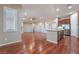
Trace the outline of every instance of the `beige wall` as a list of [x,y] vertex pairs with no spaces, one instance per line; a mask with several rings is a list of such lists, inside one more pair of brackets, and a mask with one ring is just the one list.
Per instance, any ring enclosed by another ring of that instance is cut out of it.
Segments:
[[[19,15],[20,15],[20,12],[21,8],[20,10],[21,6],[19,5],[0,5],[0,45],[7,44],[8,43],[15,42],[21,40],[21,34],[20,36],[21,32],[21,27]],[[18,15],[17,28],[17,32],[3,32],[3,15],[4,17],[3,12],[3,7],[5,6],[16,9],[18,11]]]

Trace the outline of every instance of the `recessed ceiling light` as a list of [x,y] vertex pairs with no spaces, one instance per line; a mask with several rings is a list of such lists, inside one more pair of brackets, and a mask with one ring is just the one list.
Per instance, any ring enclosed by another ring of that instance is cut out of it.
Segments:
[[72,8],[72,5],[70,4],[67,5],[69,10],[70,9]]
[[69,7],[68,5],[68,9],[71,9],[72,8],[71,4]]
[[58,12],[61,10],[58,8],[55,10]]

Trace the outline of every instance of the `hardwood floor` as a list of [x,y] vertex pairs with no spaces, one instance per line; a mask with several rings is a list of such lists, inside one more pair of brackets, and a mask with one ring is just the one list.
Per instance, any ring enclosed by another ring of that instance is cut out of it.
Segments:
[[75,53],[79,53],[79,39],[74,37],[66,36],[64,36],[64,38],[60,40],[59,40],[58,44],[57,44],[47,41],[44,33],[40,33],[39,31],[39,33],[35,32],[36,33],[23,33],[22,36],[22,42],[15,43],[13,44],[0,47],[0,54],[68,54]]
[[3,46],[0,47],[0,54],[14,54],[19,53],[23,53],[22,47],[22,43],[20,42],[16,42],[18,43],[15,43]]

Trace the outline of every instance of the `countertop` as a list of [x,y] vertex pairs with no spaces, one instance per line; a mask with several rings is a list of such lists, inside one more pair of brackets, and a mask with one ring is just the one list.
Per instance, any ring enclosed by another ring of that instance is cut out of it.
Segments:
[[51,30],[47,30],[47,32],[56,32],[64,30],[65,29],[55,29]]

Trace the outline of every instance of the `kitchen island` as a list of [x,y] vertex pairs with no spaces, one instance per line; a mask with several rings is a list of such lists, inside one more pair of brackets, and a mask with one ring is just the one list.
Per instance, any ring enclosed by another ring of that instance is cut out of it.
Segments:
[[49,41],[57,44],[59,40],[63,38],[64,33],[63,30],[59,30],[55,29],[57,30],[47,30],[47,40]]

